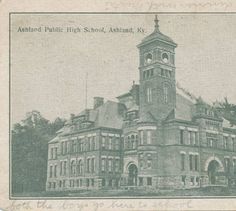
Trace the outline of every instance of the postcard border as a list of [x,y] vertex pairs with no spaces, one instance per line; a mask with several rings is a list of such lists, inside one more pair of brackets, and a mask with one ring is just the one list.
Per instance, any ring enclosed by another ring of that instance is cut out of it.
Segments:
[[119,197],[20,197],[22,196],[16,197],[12,196],[12,181],[11,162],[12,164],[11,156],[12,152],[11,137],[11,15],[35,15],[40,14],[44,15],[44,14],[67,15],[71,14],[86,15],[113,15],[111,14],[118,15],[143,15],[148,14],[146,15],[163,14],[175,14],[192,15],[190,14],[197,15],[225,15],[229,14],[230,15],[236,15],[236,12],[161,12],[155,11],[157,12],[9,12],[9,196],[8,200],[79,200],[77,199],[84,200],[94,200],[98,199],[107,200],[118,199],[116,200],[123,199],[187,199],[185,200],[192,199],[235,199],[236,196],[179,196],[167,196],[163,197],[161,196],[141,197],[143,196]]

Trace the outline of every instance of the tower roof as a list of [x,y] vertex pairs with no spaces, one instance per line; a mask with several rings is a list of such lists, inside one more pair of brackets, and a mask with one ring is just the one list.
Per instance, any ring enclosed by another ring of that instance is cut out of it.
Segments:
[[171,45],[176,46],[178,45],[169,37],[160,32],[159,27],[159,19],[158,21],[157,16],[155,16],[155,21],[154,19],[155,26],[154,31],[149,35],[145,37],[139,45],[138,47],[141,46],[146,43],[149,42],[153,41],[158,40],[165,42],[166,42]]

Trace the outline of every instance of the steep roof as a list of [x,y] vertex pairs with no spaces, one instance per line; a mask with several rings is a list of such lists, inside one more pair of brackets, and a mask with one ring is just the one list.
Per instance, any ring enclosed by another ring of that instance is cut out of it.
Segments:
[[97,112],[97,117],[95,121],[95,126],[102,127],[106,127],[120,129],[122,128],[123,120],[123,112],[125,111],[125,107],[123,104],[111,101],[108,101],[96,109],[98,113]]
[[157,40],[165,41],[172,44],[172,45],[176,46],[175,42],[169,37],[166,35],[165,35],[159,31],[154,30],[156,31],[153,32],[149,35],[145,37],[142,41],[142,43],[144,42],[148,42],[152,41]]
[[144,38],[138,47],[143,45],[145,43],[157,40],[161,41],[166,42],[171,45],[176,47],[177,45],[171,38],[164,34],[160,32],[159,27],[159,23],[158,25],[159,19],[158,21],[157,16],[154,21],[155,23],[155,28],[153,32],[149,35]]
[[[91,127],[103,127],[117,129],[122,129],[124,111],[126,111],[126,108],[124,104],[115,102],[113,101],[108,101],[103,104],[95,109],[86,109],[82,111],[77,115],[73,117],[74,118],[69,121],[67,121],[67,124],[58,132],[63,135],[70,133],[78,132],[80,131],[79,127],[74,127],[73,130],[70,129],[72,125],[77,125],[89,122],[93,123]],[[85,115],[85,118],[81,120],[78,119],[81,117]],[[49,142],[52,143],[57,140],[56,138]],[[91,128],[90,126],[89,129]],[[84,129],[86,128],[81,128]]]
[[176,96],[176,103],[175,114],[175,118],[178,119],[189,121],[191,121],[192,117],[192,108],[194,104],[190,100],[183,96],[177,93]]

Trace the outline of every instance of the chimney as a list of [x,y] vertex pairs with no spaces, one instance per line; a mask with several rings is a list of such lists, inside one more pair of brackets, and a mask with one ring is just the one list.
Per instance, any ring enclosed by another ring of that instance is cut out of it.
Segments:
[[101,104],[102,106],[104,102],[104,98],[100,97],[94,97],[94,109],[95,109],[101,106]]

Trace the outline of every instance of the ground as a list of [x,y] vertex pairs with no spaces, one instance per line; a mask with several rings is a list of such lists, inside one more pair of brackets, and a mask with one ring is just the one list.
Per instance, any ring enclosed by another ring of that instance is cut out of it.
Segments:
[[91,191],[63,192],[49,192],[27,193],[13,194],[13,197],[51,197],[87,197],[138,197],[153,198],[151,197],[163,198],[168,197],[172,198],[179,197],[191,197],[218,196],[231,196],[236,197],[236,188],[232,188],[222,187],[215,186],[215,187],[196,188],[192,189],[182,190],[159,190],[151,191],[129,190],[95,190]]

